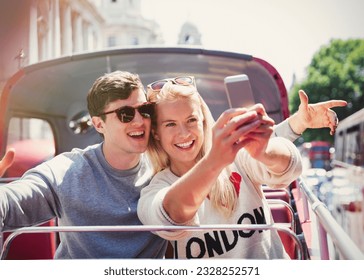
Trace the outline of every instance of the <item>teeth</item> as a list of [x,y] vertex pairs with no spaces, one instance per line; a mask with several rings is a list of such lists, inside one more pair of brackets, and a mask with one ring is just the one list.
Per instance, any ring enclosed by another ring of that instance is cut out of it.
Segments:
[[136,132],[132,132],[128,134],[131,136],[140,136],[144,134],[144,132],[143,131],[140,131]]
[[193,141],[189,141],[189,142],[177,144],[175,145],[181,148],[186,148],[192,145]]

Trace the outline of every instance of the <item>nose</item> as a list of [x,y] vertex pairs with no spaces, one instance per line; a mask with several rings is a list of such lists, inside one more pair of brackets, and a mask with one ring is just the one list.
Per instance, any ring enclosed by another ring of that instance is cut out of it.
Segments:
[[185,138],[189,136],[190,135],[190,131],[187,125],[183,124],[182,123],[179,127],[179,135]]
[[144,119],[138,110],[136,110],[135,115],[132,121],[133,124],[137,124],[144,123]]

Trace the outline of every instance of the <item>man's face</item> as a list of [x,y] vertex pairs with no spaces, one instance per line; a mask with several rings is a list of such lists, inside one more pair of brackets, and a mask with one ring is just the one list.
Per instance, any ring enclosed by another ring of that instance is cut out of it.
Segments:
[[[124,123],[120,121],[116,113],[105,114],[106,118],[104,122],[100,117],[93,117],[93,123],[98,132],[102,133],[104,136],[104,150],[105,154],[110,154],[119,156],[138,155],[146,151],[148,143],[151,125],[151,119],[143,117],[136,109],[134,118],[129,123]],[[109,112],[124,106],[130,106],[135,108],[146,102],[146,98],[142,89],[135,89],[132,93],[129,98],[124,100],[120,99],[112,102],[107,105],[104,112]]]

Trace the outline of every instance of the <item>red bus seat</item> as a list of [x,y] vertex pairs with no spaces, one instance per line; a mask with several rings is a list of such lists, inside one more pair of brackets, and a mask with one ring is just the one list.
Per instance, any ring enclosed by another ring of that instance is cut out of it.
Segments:
[[297,251],[298,249],[295,242],[291,236],[286,233],[282,231],[278,231],[278,233],[280,237],[285,249],[287,253],[290,257],[292,259],[296,259],[298,258]]
[[264,196],[268,199],[280,199],[290,204],[291,202],[290,196],[287,190],[269,190],[263,189]]
[[[287,202],[277,199],[267,199],[268,203],[270,207],[273,219],[275,223],[284,224],[289,228],[296,233],[296,226],[294,213],[292,208]],[[282,231],[277,231],[281,239],[287,253],[291,259],[297,259],[298,255],[296,254],[298,249],[295,242],[291,236],[286,233]]]
[[[36,260],[53,259],[55,252],[57,246],[56,233],[28,233],[24,234],[21,234],[13,239],[9,246],[9,250],[5,258],[7,260]],[[54,226],[55,224],[54,220],[45,223],[39,226]],[[4,242],[11,232],[4,232],[3,234]]]

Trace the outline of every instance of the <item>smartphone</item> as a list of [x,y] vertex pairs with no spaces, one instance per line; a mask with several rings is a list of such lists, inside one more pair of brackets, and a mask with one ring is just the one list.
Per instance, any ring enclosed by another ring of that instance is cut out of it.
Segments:
[[245,73],[240,75],[228,76],[224,78],[225,89],[228,101],[230,108],[245,107],[249,107],[255,104],[254,94],[253,93],[248,76]]

